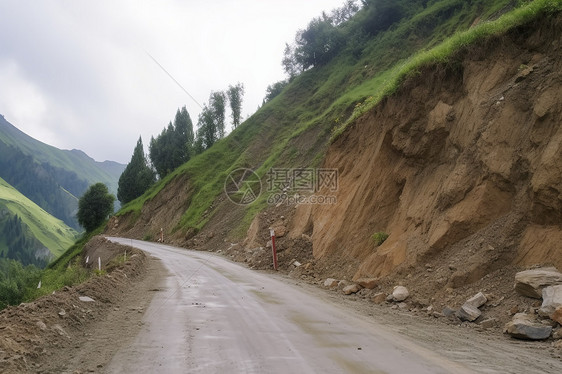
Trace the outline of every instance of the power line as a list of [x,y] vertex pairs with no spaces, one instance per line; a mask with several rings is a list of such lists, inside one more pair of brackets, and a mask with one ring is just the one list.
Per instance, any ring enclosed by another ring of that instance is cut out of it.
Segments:
[[202,107],[197,101],[181,84],[164,68],[149,52],[145,50],[145,53],[162,69],[178,86],[195,102],[202,110],[203,108]]

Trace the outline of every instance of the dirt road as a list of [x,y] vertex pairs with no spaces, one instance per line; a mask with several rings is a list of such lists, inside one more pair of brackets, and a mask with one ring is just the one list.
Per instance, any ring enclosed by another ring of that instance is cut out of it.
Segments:
[[313,287],[279,275],[252,271],[216,255],[127,239],[109,238],[139,248],[161,259],[169,274],[159,288],[144,316],[143,327],[131,343],[117,351],[104,370],[109,373],[291,373],[464,373],[481,372],[492,373],[521,372],[530,373],[561,372],[562,362],[545,354],[529,351],[523,344],[503,338],[483,337],[460,334],[458,328],[410,321],[405,315],[394,320],[393,328],[387,326],[389,315],[371,316],[357,312]]

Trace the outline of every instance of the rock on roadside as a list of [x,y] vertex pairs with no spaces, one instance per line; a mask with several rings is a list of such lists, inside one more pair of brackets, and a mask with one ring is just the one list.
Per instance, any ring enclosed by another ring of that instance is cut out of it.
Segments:
[[466,301],[457,312],[456,315],[460,320],[465,321],[473,322],[474,321],[481,316],[482,312],[478,309],[488,301],[485,295],[481,291]]
[[467,321],[472,322],[476,320],[482,313],[478,308],[466,303],[457,311],[456,316],[462,321]]
[[520,295],[540,299],[542,296],[542,291],[545,287],[562,284],[562,273],[552,266],[547,268],[534,269],[518,272],[515,276],[515,289]]
[[542,294],[543,302],[539,310],[539,314],[545,317],[549,317],[554,314],[557,308],[562,307],[562,285],[556,285],[547,287],[542,290]]
[[332,278],[327,278],[324,282],[324,287],[331,288],[337,287],[339,282],[336,279]]
[[343,288],[343,290],[342,290],[345,295],[348,295],[356,293],[362,289],[363,287],[358,284],[352,284]]
[[364,288],[370,289],[374,289],[378,284],[378,279],[376,278],[358,278],[356,282]]
[[392,296],[393,300],[397,302],[400,302],[406,300],[409,296],[409,292],[407,288],[403,286],[397,286],[393,288]]
[[544,325],[536,321],[535,316],[530,314],[522,313],[517,313],[512,320],[505,325],[504,331],[511,336],[518,339],[533,340],[543,340],[548,338],[552,332],[552,327]]
[[562,306],[560,307],[558,307],[555,311],[550,317],[552,320],[558,322],[561,326],[562,324]]
[[476,308],[479,308],[485,304],[488,300],[486,296],[481,292],[479,292],[474,296],[466,301],[464,305],[470,305]]

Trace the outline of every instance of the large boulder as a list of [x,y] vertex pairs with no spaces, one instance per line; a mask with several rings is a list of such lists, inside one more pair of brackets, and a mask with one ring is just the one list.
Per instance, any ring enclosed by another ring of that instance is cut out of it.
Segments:
[[562,307],[562,285],[556,285],[547,287],[542,290],[542,294],[543,302],[539,311],[540,316],[549,317],[553,315],[557,308]]
[[518,272],[515,276],[515,290],[520,294],[528,297],[540,299],[542,296],[542,291],[545,287],[562,284],[562,273],[552,266],[547,268],[542,268],[529,270]]
[[544,325],[536,321],[535,316],[533,315],[522,313],[516,313],[512,320],[505,325],[505,332],[511,336],[518,339],[533,340],[543,340],[549,338],[552,332],[552,327]]

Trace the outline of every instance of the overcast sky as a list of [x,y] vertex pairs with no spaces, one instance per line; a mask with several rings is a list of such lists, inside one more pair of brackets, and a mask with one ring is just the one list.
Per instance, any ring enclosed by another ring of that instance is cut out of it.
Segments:
[[[243,117],[253,114],[261,103],[268,85],[285,78],[281,63],[285,42],[292,42],[297,30],[305,27],[312,18],[342,5],[344,0],[96,0],[41,0],[0,0],[0,112],[11,123],[32,137],[62,149],[81,149],[98,161],[109,160],[128,163],[139,135],[147,147],[152,135],[157,136],[174,116],[177,108],[186,105],[195,127],[200,109],[196,102],[202,105],[207,102],[211,91],[226,90],[229,84],[244,83]],[[195,102],[166,74],[158,63],[194,97]]]

